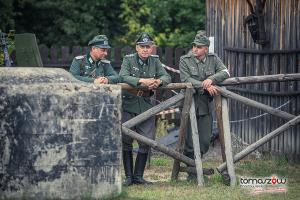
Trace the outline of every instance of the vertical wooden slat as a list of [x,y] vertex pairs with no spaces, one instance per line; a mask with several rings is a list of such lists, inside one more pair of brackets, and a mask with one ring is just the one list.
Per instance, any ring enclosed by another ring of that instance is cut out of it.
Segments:
[[190,111],[190,120],[192,136],[194,152],[197,175],[198,186],[204,186],[203,170],[201,158],[200,146],[199,139],[197,123],[196,115],[195,110],[195,103],[193,97],[192,100]]
[[82,48],[79,46],[73,46],[72,49],[72,57],[73,57],[77,56],[82,55]]
[[224,142],[226,158],[226,162],[229,176],[230,176],[230,184],[231,186],[235,186],[236,184],[236,178],[233,160],[233,156],[231,144],[232,144],[231,142],[230,125],[228,111],[229,113],[228,107],[228,103],[227,98],[224,97],[223,96],[221,101],[222,103],[222,118],[224,134]]
[[221,145],[221,153],[223,162],[227,161],[226,160],[225,150],[224,141],[224,130],[222,116],[222,99],[221,95],[219,95],[215,97],[215,102],[216,114],[217,124],[219,131],[219,137]]
[[[178,142],[176,150],[180,153],[183,153],[185,140],[184,142],[184,140],[187,130],[189,115],[190,108],[193,96],[193,92],[191,88],[187,88],[186,90],[184,102],[182,111],[181,116],[179,133]],[[180,163],[178,160],[174,160],[171,178],[173,180],[177,180],[178,178],[179,171],[180,167]]]
[[173,48],[171,47],[166,47],[165,50],[165,61],[167,66],[172,66],[174,65],[173,60]]
[[43,45],[41,46],[39,46],[39,50],[41,55],[41,57],[43,64],[44,65],[49,63],[49,48],[47,46]]
[[57,47],[53,46],[50,48],[50,62],[54,64],[58,64],[58,51]]
[[60,59],[62,64],[64,64],[68,62],[69,61],[71,56],[70,55],[70,48],[67,46],[63,46],[61,49],[61,57]]

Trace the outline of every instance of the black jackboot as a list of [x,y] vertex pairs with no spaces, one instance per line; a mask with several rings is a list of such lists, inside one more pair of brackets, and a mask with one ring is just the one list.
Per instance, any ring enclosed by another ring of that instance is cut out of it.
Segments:
[[140,151],[137,155],[135,164],[135,168],[134,172],[133,181],[134,184],[152,184],[152,183],[143,179],[143,176],[145,167],[147,160],[148,153],[140,153]]
[[123,162],[125,174],[125,181],[123,182],[123,186],[129,186],[133,184],[133,158],[132,151],[123,151]]

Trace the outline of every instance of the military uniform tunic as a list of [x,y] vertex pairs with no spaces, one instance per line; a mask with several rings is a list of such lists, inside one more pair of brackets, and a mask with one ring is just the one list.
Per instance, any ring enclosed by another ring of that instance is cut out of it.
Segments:
[[[158,56],[152,55],[148,58],[146,62],[142,63],[142,62],[139,58],[137,53],[127,55],[124,57],[120,72],[119,74],[122,82],[126,83],[134,87],[138,86],[139,84],[138,82],[140,78],[153,78],[162,80],[162,85],[166,85],[171,82],[171,78],[169,74],[165,70],[162,66]],[[129,112],[139,114],[147,110],[153,106],[150,101],[150,97],[139,97],[124,90],[123,93],[123,110]]]
[[[195,106],[196,112],[201,152],[203,154],[207,152],[209,147],[210,138],[212,131],[212,125],[211,104],[212,98],[207,91],[202,90],[202,81],[208,79],[212,80],[213,84],[217,84],[223,81],[230,76],[227,69],[218,56],[214,54],[208,54],[204,59],[200,60],[195,57],[190,51],[188,54],[181,57],[179,65],[180,73],[180,78],[182,82],[190,82],[195,87],[201,87],[196,89],[196,93],[194,95]],[[188,156],[193,158],[193,150],[190,126],[189,131],[186,135],[185,151]]]
[[90,53],[85,54],[87,55],[79,56],[75,57],[72,62],[70,69],[70,71],[74,76],[77,79],[85,82],[89,82],[93,83],[96,78],[99,77],[105,77],[108,79],[108,83],[110,84],[114,84],[119,82],[119,77],[117,73],[115,72],[110,63],[111,62],[105,59],[104,59],[97,61],[93,61],[90,55]]
[[[119,74],[121,81],[135,87],[139,85],[139,78],[153,78],[162,80],[162,85],[166,85],[171,82],[171,77],[165,70],[162,65],[157,55],[151,55],[146,61],[142,61],[139,57],[137,53],[127,55],[124,57],[120,72]],[[123,100],[122,104],[123,109],[123,113],[122,120],[123,123],[130,119],[147,110],[153,106],[151,102],[150,97],[141,97],[137,96],[125,90],[122,91]],[[152,117],[147,120],[141,123],[133,128],[140,134],[149,138],[153,137],[155,129],[155,119],[156,118]],[[123,148],[124,151],[132,151],[132,145],[133,139],[130,137],[123,134],[122,136]],[[139,142],[139,152],[144,153],[148,153],[149,146]]]

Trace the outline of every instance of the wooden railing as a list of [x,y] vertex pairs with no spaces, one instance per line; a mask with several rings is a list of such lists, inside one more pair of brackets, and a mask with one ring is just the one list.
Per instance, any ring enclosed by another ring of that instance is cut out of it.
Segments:
[[[217,96],[215,100],[217,121],[220,134],[222,156],[224,163],[217,167],[218,172],[223,173],[227,167],[231,187],[232,186],[236,185],[236,179],[234,167],[234,163],[239,161],[264,144],[280,134],[284,131],[300,122],[300,115],[296,116],[276,109],[226,90],[226,88],[220,86],[229,85],[236,85],[248,83],[262,83],[274,81],[276,82],[289,81],[300,81],[300,73],[295,74],[283,74],[262,76],[236,77],[227,79],[217,86],[221,95]],[[203,186],[204,184],[203,173],[201,157],[195,111],[193,96],[194,89],[190,83],[172,83],[164,87],[159,88],[159,90],[185,89],[185,93],[180,93],[153,107],[137,116],[122,124],[122,132],[130,137],[148,145],[155,149],[164,153],[174,158],[174,161],[172,173],[172,179],[177,179],[180,170],[185,169],[179,166],[181,161],[193,167],[188,170],[196,171],[197,175],[198,185]],[[231,98],[253,107],[263,110],[268,113],[282,118],[289,121],[275,130],[261,138],[257,141],[235,155],[233,155],[231,147],[231,139],[229,117],[228,102],[227,98]],[[130,129],[132,127],[140,123],[154,115],[181,101],[184,101],[181,116],[178,145],[176,150],[167,147],[153,140],[143,136]],[[184,146],[184,140],[187,128],[188,117],[190,120],[192,131],[192,136],[195,155],[195,161],[182,154]],[[121,85],[122,89],[131,89],[132,87],[123,83]],[[146,87],[138,87],[138,88],[146,90]]]

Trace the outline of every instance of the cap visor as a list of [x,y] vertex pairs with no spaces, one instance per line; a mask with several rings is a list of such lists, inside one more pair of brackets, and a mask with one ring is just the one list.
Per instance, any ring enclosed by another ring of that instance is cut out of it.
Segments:
[[207,46],[209,45],[202,43],[198,42],[194,42],[191,44],[193,44],[201,46]]
[[155,43],[151,41],[147,41],[149,42],[138,42],[135,44],[142,45],[153,45]]
[[108,45],[94,45],[94,47],[106,49],[112,48]]

